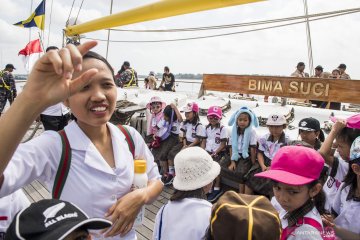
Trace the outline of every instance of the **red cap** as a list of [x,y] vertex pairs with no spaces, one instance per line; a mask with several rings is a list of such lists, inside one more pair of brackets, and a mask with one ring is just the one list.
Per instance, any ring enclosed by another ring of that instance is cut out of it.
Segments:
[[316,180],[319,179],[321,173],[325,163],[323,158],[318,152],[313,149],[307,147],[299,146],[286,146],[281,148],[280,148],[272,160],[270,170],[256,174],[254,175],[257,177],[262,177],[271,179],[285,184],[292,185],[304,185]]

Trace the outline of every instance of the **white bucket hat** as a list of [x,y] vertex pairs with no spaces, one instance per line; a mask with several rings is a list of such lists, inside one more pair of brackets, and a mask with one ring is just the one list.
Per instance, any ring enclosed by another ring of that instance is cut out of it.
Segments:
[[201,147],[189,147],[179,152],[176,156],[174,160],[175,169],[176,175],[173,182],[173,185],[175,189],[183,191],[189,191],[198,189],[203,187],[212,182],[220,173],[220,166],[217,162],[213,161],[212,157]]
[[269,116],[267,120],[266,125],[271,126],[280,126],[286,124],[287,124],[287,122],[285,116],[280,114],[273,114],[269,115]]

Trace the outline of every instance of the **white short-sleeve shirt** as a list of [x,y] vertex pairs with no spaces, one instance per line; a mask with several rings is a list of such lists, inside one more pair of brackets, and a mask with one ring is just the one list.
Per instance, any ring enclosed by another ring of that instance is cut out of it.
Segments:
[[7,196],[0,198],[0,239],[5,239],[3,238],[4,236],[6,231],[16,214],[21,210],[29,206],[30,202],[21,189],[20,189]]
[[[302,225],[297,227],[292,234],[290,234],[287,238],[287,240],[317,240],[322,239],[321,234],[318,229],[308,224],[304,224]],[[313,219],[317,222],[323,227],[321,216],[315,206],[311,211],[307,213],[304,217]],[[279,216],[281,220],[282,228],[285,229],[288,225],[288,220],[283,218],[286,214],[286,212],[283,208],[279,208]],[[274,205],[275,201],[273,201]]]
[[[60,199],[74,203],[83,210],[91,217],[103,217],[109,208],[120,198],[129,193],[134,177],[134,170],[133,157],[128,147],[125,137],[119,129],[114,125],[110,123],[107,124],[111,134],[113,148],[115,161],[115,169],[111,168],[90,140],[74,121],[64,128],[71,147],[72,155],[71,166]],[[7,195],[30,183],[35,179],[39,179],[49,184],[48,189],[52,190],[55,177],[61,157],[62,150],[62,145],[60,135],[54,131],[47,131],[38,137],[24,144],[20,144],[13,157],[4,172],[4,181],[0,191],[0,197]],[[135,157],[145,159],[147,163],[147,172],[149,180],[159,179],[160,177],[157,166],[154,162],[153,156],[139,133],[134,128],[126,126],[132,136],[135,144]],[[135,232],[133,229],[123,238],[118,237],[113,239],[136,239]]]
[[[342,182],[344,179],[349,169],[349,164],[342,159],[341,157],[337,157],[335,161],[338,161],[338,165],[336,173],[334,177],[328,176],[327,180],[323,187],[323,189],[325,193],[326,198],[325,207],[326,210],[331,211],[331,207],[333,202]],[[331,173],[332,168],[328,169]]]
[[[257,134],[254,128],[251,128],[251,134],[249,146],[253,146],[256,147],[257,145]],[[238,136],[238,153],[242,153],[242,149],[244,136],[243,134],[239,135]]]
[[265,136],[259,138],[258,141],[259,144],[258,149],[259,151],[263,152],[263,153],[267,158],[272,159],[280,148],[287,145],[290,140],[289,136],[284,133],[280,139],[274,142],[270,139],[272,139],[270,133],[268,133],[264,135]]
[[359,219],[360,213],[360,201],[356,201],[353,199],[346,200],[350,190],[350,186],[343,188],[344,184],[343,182],[336,195],[333,203],[332,208],[338,215],[334,220],[335,225],[346,229],[350,231],[355,233],[360,234],[360,223]]
[[222,141],[226,141],[228,138],[227,129],[223,126],[221,126],[217,128],[212,128],[211,126],[207,126],[206,129],[205,134],[206,132],[206,146],[205,150],[209,152],[215,152],[220,146]]
[[212,204],[205,200],[192,198],[186,198],[179,201],[170,201],[159,210],[156,216],[154,228],[153,233],[153,240],[159,240],[159,229],[161,214],[162,212],[161,240],[199,240],[203,238],[210,223],[211,211]]
[[185,125],[184,123],[181,129],[184,133],[185,131],[185,136],[187,141],[192,143],[193,142],[194,142],[196,138],[205,138],[206,135],[204,126],[200,123],[196,123],[198,124],[194,125],[190,123],[186,123]]

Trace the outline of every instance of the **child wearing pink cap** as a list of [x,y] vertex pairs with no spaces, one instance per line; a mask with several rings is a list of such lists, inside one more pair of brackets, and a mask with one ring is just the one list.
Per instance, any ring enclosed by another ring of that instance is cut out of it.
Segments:
[[162,101],[160,97],[156,96],[155,96],[150,99],[150,101],[146,106],[146,108],[150,111],[151,115],[150,119],[148,119],[147,128],[147,135],[145,139],[149,146],[156,138],[156,133],[157,133],[159,129],[157,125],[158,125],[161,120],[163,120],[163,109],[165,108],[166,104],[166,103]]
[[276,200],[282,206],[279,214],[281,218],[283,230],[281,240],[290,239],[288,240],[299,239],[322,239],[324,231],[320,214],[324,213],[324,194],[322,191],[322,186],[319,180],[324,173],[324,160],[320,154],[313,149],[301,146],[285,146],[277,152],[273,159],[269,170],[256,174],[255,176],[273,180],[273,189]]
[[182,122],[182,117],[178,109],[175,104],[171,103],[171,104],[166,106],[163,111],[163,117],[164,119],[160,121],[157,125],[159,129],[157,133],[158,139],[158,143],[157,141],[158,146],[153,146],[152,151],[155,160],[160,162],[161,170],[163,176],[163,180],[166,184],[167,179],[169,175],[174,176],[175,174],[174,162],[173,159],[169,159],[169,154],[173,148],[179,144],[180,122]]
[[[196,146],[200,146],[202,140],[205,136],[205,129],[200,122],[199,113],[199,107],[194,101],[193,103],[189,103],[184,107],[185,117],[186,118],[182,125],[180,129],[184,135],[183,141],[179,144],[174,146],[170,151],[168,155],[169,161],[174,161],[175,156],[184,148]],[[171,185],[175,174],[166,174],[163,179],[165,185]]]
[[[324,191],[326,194],[326,202],[325,206],[326,210],[330,212],[333,201],[335,196],[340,188],[341,183],[344,179],[349,170],[349,166],[348,162],[350,158],[350,148],[355,139],[360,136],[360,119],[359,117],[357,126],[354,116],[349,118],[352,125],[348,124],[347,120],[337,120],[333,126],[331,131],[325,140],[321,147],[319,151],[324,158],[326,163],[330,168],[330,175],[327,181],[324,186]],[[335,144],[336,146],[336,151],[332,148],[334,144],[334,140],[336,140]],[[353,128],[358,126],[359,128]]]
[[[211,155],[215,162],[219,162],[221,158],[225,155],[226,144],[228,140],[228,136],[226,128],[221,124],[222,115],[222,111],[221,107],[217,106],[212,106],[208,109],[207,118],[210,123],[206,126],[205,131],[206,135],[205,136],[205,140],[202,141],[201,146],[203,148]],[[216,177],[213,191],[210,192],[208,196],[208,201],[213,202],[219,198],[222,193],[220,186],[220,175]]]

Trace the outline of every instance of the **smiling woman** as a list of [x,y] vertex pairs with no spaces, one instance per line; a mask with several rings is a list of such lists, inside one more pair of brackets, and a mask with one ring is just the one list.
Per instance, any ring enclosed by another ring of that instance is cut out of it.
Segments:
[[[0,165],[1,176],[0,181],[1,186],[0,196],[4,196],[30,183],[36,179],[40,179],[48,184],[48,189],[53,189],[53,196],[74,203],[82,209],[91,217],[105,217],[113,222],[113,226],[106,232],[94,233],[94,238],[113,237],[120,235],[125,239],[136,239],[133,224],[136,216],[142,206],[155,200],[162,190],[159,173],[152,155],[141,136],[135,129],[126,126],[123,132],[116,126],[108,122],[115,108],[116,92],[113,73],[106,60],[98,54],[88,51],[95,46],[97,42],[89,42],[77,47],[70,45],[58,52],[52,51],[45,54],[35,65],[27,81],[27,86],[6,113],[0,120],[0,142],[4,148],[0,149],[1,160]],[[37,115],[45,108],[63,100],[71,109],[77,119],[64,128],[63,132],[48,131],[17,148],[20,140]],[[147,173],[149,181],[146,188],[130,191],[134,176],[133,165],[134,158],[141,158],[147,161]],[[133,140],[135,149],[132,155],[127,142],[128,137]]]

